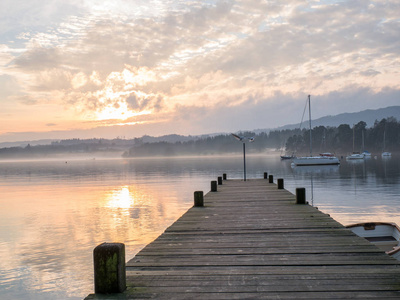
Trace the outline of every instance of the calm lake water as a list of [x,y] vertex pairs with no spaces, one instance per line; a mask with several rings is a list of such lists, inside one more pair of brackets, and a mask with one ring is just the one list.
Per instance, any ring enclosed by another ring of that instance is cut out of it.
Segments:
[[[229,178],[243,179],[243,162],[241,156],[227,157],[177,158],[135,159],[25,161],[15,162],[0,162],[0,299],[81,299],[93,291],[93,277],[92,254],[93,248],[103,242],[123,242],[126,246],[126,260],[130,259],[142,248],[158,236],[193,204],[193,192],[197,190],[210,191],[210,180],[215,180],[225,172]],[[285,180],[285,188],[292,192],[298,187],[305,187],[308,201],[344,225],[357,222],[372,221],[388,221],[400,224],[400,159],[395,156],[387,160],[380,158],[351,163],[343,160],[339,167],[300,167],[292,168],[289,161],[280,161],[279,154],[247,156],[247,178],[262,178],[265,171]]]

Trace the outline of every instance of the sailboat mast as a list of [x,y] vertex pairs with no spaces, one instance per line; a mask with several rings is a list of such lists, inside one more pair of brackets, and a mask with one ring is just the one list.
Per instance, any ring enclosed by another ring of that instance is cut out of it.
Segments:
[[384,136],[383,141],[383,153],[385,150],[385,142],[386,128],[386,124],[385,126],[384,133],[383,138]]
[[312,133],[311,116],[311,108],[310,95],[308,95],[309,109],[309,120],[310,136],[310,155],[312,158]]
[[364,130],[362,130],[362,152],[366,151],[365,150],[364,137]]

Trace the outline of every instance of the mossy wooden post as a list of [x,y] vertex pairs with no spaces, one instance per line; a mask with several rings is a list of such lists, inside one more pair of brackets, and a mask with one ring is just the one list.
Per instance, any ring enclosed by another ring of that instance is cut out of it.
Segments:
[[268,172],[264,172],[264,179],[268,179]]
[[277,178],[278,189],[284,189],[284,179],[283,178],[279,178],[278,180]]
[[227,180],[227,174],[225,172],[223,175],[223,180]]
[[217,192],[217,181],[211,181],[211,192]]
[[222,185],[222,177],[218,177],[218,185]]
[[306,197],[305,188],[296,188],[296,204],[306,204]]
[[204,205],[204,198],[203,191],[195,191],[194,194],[194,206],[197,207],[203,207]]
[[269,175],[268,179],[269,177],[269,183],[273,183],[273,175]]
[[126,288],[126,280],[125,257],[125,245],[122,243],[102,243],[95,248],[93,252],[94,264],[95,293],[105,294],[114,293],[122,293]]

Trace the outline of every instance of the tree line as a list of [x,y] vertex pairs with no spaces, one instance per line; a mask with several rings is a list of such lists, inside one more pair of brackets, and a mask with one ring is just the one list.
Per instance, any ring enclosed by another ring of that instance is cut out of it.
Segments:
[[[337,127],[329,127],[319,126],[312,129],[312,148],[317,152],[333,152],[341,154],[345,154],[351,152],[361,152],[365,150],[372,152],[379,153],[383,151],[397,152],[400,148],[400,124],[393,116],[380,121],[376,121],[371,128],[367,128],[366,123],[361,121],[351,127],[347,124],[343,124]],[[286,147],[287,151],[304,153],[308,151],[310,147],[310,138],[309,131],[303,130],[301,134],[296,134],[292,136],[287,140]]]
[[[111,152],[125,157],[162,156],[193,155],[210,155],[234,153],[242,153],[242,143],[229,134],[221,134],[221,135],[196,138],[175,142],[147,142],[149,137],[135,138],[131,140],[119,139],[110,140],[100,139],[81,140],[77,139],[55,142],[50,145],[44,145],[4,148],[0,148],[0,158],[16,158],[25,157],[29,158],[50,157],[54,155]],[[398,152],[400,148],[400,124],[395,118],[391,117],[374,123],[371,128],[367,128],[366,123],[361,121],[353,126],[343,124],[337,127],[331,127],[319,126],[312,129],[312,147],[314,155],[323,152],[331,152],[337,155],[345,155],[354,151],[359,152],[366,150],[377,154],[383,151]],[[310,143],[309,129],[297,129],[275,130],[268,133],[262,132],[257,134],[250,131],[241,132],[237,135],[248,137],[254,137],[254,142],[247,145],[246,152],[251,153],[261,153],[269,149],[281,149],[287,152],[302,155],[309,153]]]
[[115,157],[119,155],[125,150],[132,146],[133,142],[127,143],[130,141],[123,140],[122,142],[119,140],[91,139],[82,140],[78,139],[73,139],[69,140],[62,140],[58,142],[53,142],[49,145],[29,145],[22,147],[10,147],[0,148],[0,158],[5,159],[32,158],[42,158],[58,156],[87,154],[92,153],[116,153]]
[[[332,152],[338,154],[345,154],[367,150],[371,152],[380,152],[384,150],[384,135],[385,137],[385,151],[397,152],[400,147],[400,124],[395,118],[391,117],[374,123],[373,127],[367,128],[366,123],[361,121],[351,127],[349,124],[343,124],[337,127],[330,127],[320,126],[312,128],[312,147],[314,155],[323,152]],[[135,139],[135,145],[123,154],[124,157],[161,156],[188,155],[211,155],[227,153],[242,153],[242,144],[229,134],[222,134],[215,136],[189,141],[172,143],[166,142],[146,143],[142,142],[140,138]],[[255,153],[261,153],[266,151],[266,149],[282,149],[290,153],[305,154],[309,153],[310,145],[310,135],[308,129],[271,130],[269,133],[263,132],[257,134],[250,131],[242,132],[238,133],[239,136],[250,137],[254,137],[254,142],[249,144],[246,148],[246,152]]]

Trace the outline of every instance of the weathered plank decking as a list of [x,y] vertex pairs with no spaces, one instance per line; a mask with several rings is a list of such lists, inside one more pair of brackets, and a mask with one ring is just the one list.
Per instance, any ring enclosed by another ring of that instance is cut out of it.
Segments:
[[278,190],[276,184],[271,184],[266,180],[229,180],[218,186],[218,192],[209,192],[204,198],[204,207],[194,207],[190,209],[158,238],[146,247],[127,263],[127,290],[122,294],[96,296],[91,294],[87,299],[272,299],[363,299],[367,298],[400,299],[400,263],[387,255],[369,242],[357,236],[327,215],[308,205],[296,205],[294,195],[285,190]]

